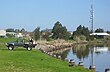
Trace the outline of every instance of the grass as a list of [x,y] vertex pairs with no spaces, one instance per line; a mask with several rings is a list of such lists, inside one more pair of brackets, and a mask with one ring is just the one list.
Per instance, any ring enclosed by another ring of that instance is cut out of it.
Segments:
[[0,38],[0,43],[4,43],[14,41],[17,39],[15,38]]
[[43,53],[42,53],[38,50],[33,49],[32,51],[26,51],[28,50],[21,48],[23,47],[19,48],[14,49],[16,50],[10,51],[6,48],[4,44],[0,44],[0,72],[91,72],[81,67],[69,67],[67,62],[65,61],[60,60],[49,56]]

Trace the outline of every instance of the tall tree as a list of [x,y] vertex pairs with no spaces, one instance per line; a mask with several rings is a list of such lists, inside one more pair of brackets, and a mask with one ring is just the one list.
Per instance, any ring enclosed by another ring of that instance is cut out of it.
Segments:
[[86,40],[89,40],[89,33],[90,35],[89,29],[83,26],[83,28],[80,24],[77,28],[77,30],[73,32],[72,39],[76,38],[77,36],[77,38],[83,35],[84,36],[86,37]]
[[60,38],[58,39],[69,39],[66,37],[70,37],[67,35],[69,35],[67,31],[67,29],[64,25],[63,27],[62,24],[58,21],[57,21],[54,26],[52,30],[53,35],[52,38],[56,39]]
[[81,35],[82,31],[82,26],[80,24],[79,28],[78,26],[76,32],[77,30],[77,33],[78,36]]
[[55,39],[59,38],[61,30],[60,32],[60,30],[62,26],[60,22],[58,21],[57,21],[54,26],[52,30],[53,36],[51,37]]
[[33,36],[36,41],[39,39],[40,39],[40,27],[38,27],[34,30],[33,35]]

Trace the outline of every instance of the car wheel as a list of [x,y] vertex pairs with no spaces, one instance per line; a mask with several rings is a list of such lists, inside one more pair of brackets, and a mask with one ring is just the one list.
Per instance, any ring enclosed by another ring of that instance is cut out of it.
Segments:
[[27,47],[28,52],[29,51],[33,49],[31,47]]
[[13,50],[14,48],[14,46],[9,46],[8,48],[9,50]]

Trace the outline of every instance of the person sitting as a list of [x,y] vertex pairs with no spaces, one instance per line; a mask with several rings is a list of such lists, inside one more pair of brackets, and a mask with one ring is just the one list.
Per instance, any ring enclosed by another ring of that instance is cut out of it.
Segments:
[[33,44],[33,40],[32,38],[28,41],[32,44]]

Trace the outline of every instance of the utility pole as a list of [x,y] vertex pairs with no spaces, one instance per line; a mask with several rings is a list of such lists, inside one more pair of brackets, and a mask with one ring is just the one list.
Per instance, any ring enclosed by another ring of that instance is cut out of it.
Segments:
[[94,20],[94,15],[93,4],[93,0],[91,0],[91,4],[90,17],[91,27],[91,31],[93,34],[93,30],[94,26],[93,28]]
[[[94,20],[94,15],[93,4],[93,0],[91,0],[91,5],[90,16],[91,14],[90,18],[91,22],[90,20],[91,24],[91,33],[95,32],[94,31],[93,29],[94,27],[93,28]],[[89,48],[91,49],[91,64],[89,68],[90,70],[94,70],[95,71],[96,70],[96,66],[94,65],[94,61],[93,57],[94,57],[93,53],[94,49],[93,48]]]
[[[91,0],[91,8],[90,12],[91,16],[90,15],[91,23],[91,33],[93,33],[93,0]],[[93,48],[91,48],[91,66],[93,66]]]

